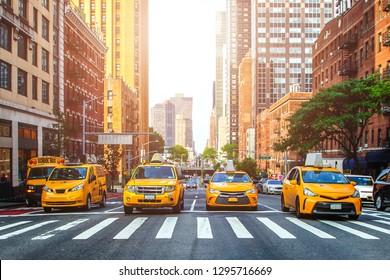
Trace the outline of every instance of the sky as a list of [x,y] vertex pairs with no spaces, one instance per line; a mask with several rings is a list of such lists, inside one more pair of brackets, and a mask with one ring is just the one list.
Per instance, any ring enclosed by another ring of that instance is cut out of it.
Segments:
[[215,79],[215,27],[216,12],[225,10],[226,0],[149,0],[149,108],[172,97],[177,93],[182,93],[186,97],[193,97],[193,136],[196,152],[202,153],[209,137],[209,125],[212,108],[213,83]]

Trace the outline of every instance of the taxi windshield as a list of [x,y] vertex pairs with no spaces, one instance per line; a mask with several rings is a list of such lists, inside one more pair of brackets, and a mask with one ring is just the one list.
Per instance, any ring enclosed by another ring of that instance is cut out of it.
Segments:
[[343,174],[336,172],[323,170],[317,171],[308,170],[310,171],[302,171],[303,181],[307,183],[319,183],[340,184],[348,184],[349,182],[344,176]]
[[175,174],[173,168],[169,166],[141,166],[136,169],[136,170],[133,175],[133,179],[173,179],[175,178]]
[[35,168],[31,168],[27,179],[44,179],[48,177],[53,169],[55,168],[53,167],[39,167]]
[[52,180],[77,180],[86,179],[87,169],[86,167],[78,167],[76,168],[56,168],[52,173],[49,179]]
[[225,182],[229,183],[230,182],[239,182],[250,183],[251,181],[248,175],[244,173],[215,173],[213,177],[211,181],[211,182],[216,183],[220,183]]

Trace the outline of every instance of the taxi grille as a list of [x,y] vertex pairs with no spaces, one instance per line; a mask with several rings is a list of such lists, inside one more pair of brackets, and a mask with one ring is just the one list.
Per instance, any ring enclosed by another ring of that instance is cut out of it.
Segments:
[[68,205],[72,205],[76,204],[76,201],[70,201],[54,202],[48,202],[47,200],[46,204],[48,205],[55,206]]
[[[245,192],[221,192],[221,193],[217,199],[216,198],[216,203],[219,204],[249,204],[250,202],[248,198],[245,194]],[[236,198],[238,200],[234,201],[232,200],[232,198]]]
[[322,214],[333,213],[334,213],[355,214],[355,208],[354,204],[350,203],[340,203],[341,205],[341,209],[336,209],[338,210],[332,209],[331,208],[331,204],[333,203],[321,202],[317,202],[313,210],[313,213],[318,213],[316,214],[324,213]]
[[153,187],[151,186],[141,186],[137,187],[137,193],[140,194],[163,194],[164,192],[164,187],[160,186]]

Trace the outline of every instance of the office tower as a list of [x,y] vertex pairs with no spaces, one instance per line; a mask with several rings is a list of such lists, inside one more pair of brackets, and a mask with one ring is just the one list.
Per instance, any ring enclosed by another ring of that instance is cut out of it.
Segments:
[[[175,107],[175,115],[182,115],[179,117],[176,116],[176,128],[175,128],[177,136],[175,142],[185,147],[193,147],[193,122],[192,118],[193,104],[193,97],[185,97],[184,94],[178,93],[173,97],[171,97],[170,100]],[[180,130],[177,125],[181,128]],[[182,139],[179,141],[177,140]]]
[[152,121],[152,125],[153,129],[161,135],[165,141],[165,146],[169,148],[175,145],[175,117],[176,119],[175,110],[175,105],[169,100],[167,100],[162,103],[156,104],[151,110]]

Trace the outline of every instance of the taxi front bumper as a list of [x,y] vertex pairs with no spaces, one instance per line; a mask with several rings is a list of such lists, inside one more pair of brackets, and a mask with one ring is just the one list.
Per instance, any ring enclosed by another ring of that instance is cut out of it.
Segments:
[[63,194],[51,193],[43,192],[42,195],[41,203],[42,207],[78,207],[86,205],[86,201],[85,197],[86,197],[82,191],[77,191],[75,192],[68,192]]
[[123,196],[123,200],[124,206],[135,207],[140,207],[140,208],[144,207],[148,208],[171,207],[177,205],[179,198],[179,194],[175,192],[169,192],[162,194],[141,194],[133,193],[126,191]]
[[362,210],[362,204],[360,198],[350,198],[338,200],[325,199],[321,197],[307,197],[302,201],[301,210],[301,214],[325,214],[348,215],[360,215]]

